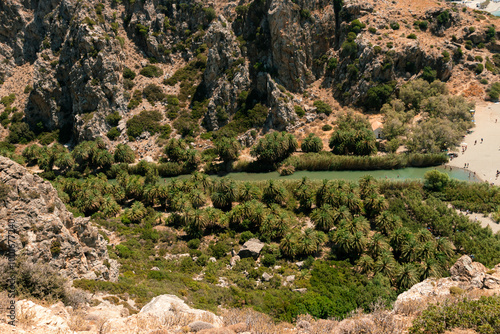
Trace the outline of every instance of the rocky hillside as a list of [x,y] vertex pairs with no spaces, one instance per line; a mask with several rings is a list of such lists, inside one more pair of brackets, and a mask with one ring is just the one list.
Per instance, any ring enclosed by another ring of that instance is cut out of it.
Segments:
[[[120,298],[116,296],[98,294],[94,296],[93,306],[87,305],[81,309],[75,310],[60,303],[45,307],[28,300],[22,300],[17,303],[17,308],[19,323],[16,330],[0,322],[0,330],[16,333],[45,333],[49,332],[94,333],[129,333],[132,328],[135,333],[165,334],[171,333],[228,334],[243,333],[247,334],[274,333],[318,334],[323,333],[345,334],[350,333],[379,333],[392,334],[407,333],[414,319],[432,303],[455,303],[465,297],[473,299],[498,293],[500,286],[500,264],[490,271],[467,256],[462,256],[451,269],[451,277],[436,279],[429,279],[417,284],[398,297],[393,310],[385,310],[375,305],[371,313],[356,312],[350,317],[341,321],[315,319],[307,315],[300,316],[295,325],[283,323],[275,324],[266,315],[247,309],[239,310],[235,309],[227,310],[221,309],[218,315],[205,311],[189,307],[183,299],[172,295],[163,295],[155,297],[138,312],[130,305],[130,301],[120,302]],[[447,334],[477,333],[473,331],[449,328]],[[136,314],[130,315],[130,309]],[[0,304],[3,302],[0,294]]]
[[[10,242],[14,241],[17,259],[32,263],[47,263],[61,275],[71,279],[81,278],[100,279],[116,281],[118,277],[118,265],[116,260],[109,259],[106,240],[99,234],[97,228],[91,225],[89,218],[73,217],[59,198],[57,192],[49,182],[28,172],[25,168],[6,158],[0,156],[0,255],[7,256]],[[13,220],[17,230],[9,237],[8,220]]]
[[[144,110],[158,110],[160,114],[155,116],[163,127],[149,132],[187,136],[194,139],[201,133],[220,129],[241,133],[253,128],[257,130],[301,128],[308,121],[300,110],[314,111],[313,103],[320,98],[336,108],[345,105],[376,111],[403,82],[419,76],[447,81],[453,92],[483,98],[485,87],[478,82],[495,82],[499,67],[496,18],[483,13],[430,0],[388,2],[379,0],[362,1],[280,0],[228,1],[127,0],[77,1],[44,0],[36,2],[10,0],[0,3],[0,96],[9,97],[3,100],[0,110],[7,119],[12,111],[22,112],[34,133],[58,130],[63,142],[73,138],[78,141],[106,136],[123,141],[147,138],[129,130],[133,124],[126,122]],[[8,130],[2,129],[0,136],[7,136]],[[105,118],[115,112],[115,118]]]

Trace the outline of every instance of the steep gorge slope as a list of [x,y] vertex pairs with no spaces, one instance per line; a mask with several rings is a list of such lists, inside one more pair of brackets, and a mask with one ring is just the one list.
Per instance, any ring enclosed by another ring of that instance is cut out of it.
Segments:
[[[112,126],[105,121],[106,116],[116,111],[124,118],[118,126],[121,141],[127,141],[125,121],[143,110],[159,109],[163,116],[162,123],[172,125],[175,134],[195,136],[199,134],[198,124],[208,130],[217,130],[230,122],[229,128],[241,133],[250,128],[284,130],[301,123],[294,109],[296,105],[313,111],[312,102],[319,97],[311,93],[311,87],[321,86],[322,95],[333,97],[342,104],[377,110],[402,83],[425,73],[448,82],[452,91],[481,98],[485,91],[479,84],[479,78],[495,82],[500,62],[494,55],[500,48],[496,38],[497,19],[480,13],[432,1],[390,3],[386,1],[314,1],[296,0],[215,1],[211,3],[178,0],[110,1],[45,0],[37,2],[9,0],[0,3],[0,83],[0,97],[11,94],[21,70],[26,87],[18,87],[14,106],[24,112],[26,120],[34,131],[49,131],[60,129],[66,142],[72,137],[78,141],[104,136]],[[159,102],[147,97],[144,89],[152,84],[158,86],[163,94],[175,96],[181,101],[179,106],[160,94]],[[132,79],[124,78],[123,71],[126,67],[138,73],[150,65],[158,67],[157,73],[144,73]],[[478,64],[487,69],[478,71]]]

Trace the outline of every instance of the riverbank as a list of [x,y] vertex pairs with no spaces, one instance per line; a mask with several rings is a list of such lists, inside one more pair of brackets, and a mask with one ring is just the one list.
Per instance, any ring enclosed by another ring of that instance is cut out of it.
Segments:
[[458,157],[451,160],[447,165],[453,167],[464,168],[474,174],[480,179],[496,185],[500,185],[500,181],[496,175],[496,171],[500,169],[500,141],[498,140],[500,131],[500,104],[496,103],[477,105],[475,117],[475,126],[472,130],[472,132],[464,137],[463,143],[467,144],[467,149],[462,153],[460,148],[456,149]]

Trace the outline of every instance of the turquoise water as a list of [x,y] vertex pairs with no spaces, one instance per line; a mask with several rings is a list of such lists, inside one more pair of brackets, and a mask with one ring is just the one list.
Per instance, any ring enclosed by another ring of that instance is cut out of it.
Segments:
[[436,169],[447,174],[452,178],[459,180],[464,180],[478,182],[481,180],[474,178],[473,174],[469,179],[469,172],[462,169],[454,168],[450,172],[449,167],[445,169],[442,165],[437,167],[415,168],[407,168],[396,170],[357,171],[299,171],[287,176],[280,176],[278,172],[260,173],[230,173],[223,176],[240,181],[264,181],[272,179],[293,180],[299,180],[306,176],[312,180],[318,180],[329,179],[327,180],[341,179],[351,181],[356,181],[363,176],[370,175],[378,179],[406,180],[409,179],[422,179],[426,172]]
[[500,16],[500,9],[499,11],[491,12],[492,15],[496,16]]
[[[357,181],[363,176],[370,175],[378,179],[405,180],[414,180],[423,179],[425,173],[432,170],[438,170],[447,174],[452,178],[459,180],[475,182],[482,182],[474,177],[472,172],[469,179],[469,172],[463,169],[454,168],[450,171],[449,167],[437,166],[439,167],[413,168],[414,167],[395,170],[356,171],[299,171],[287,176],[280,176],[278,172],[256,173],[248,173],[240,172],[221,175],[211,175],[212,178],[226,177],[238,181],[265,181],[273,179],[282,180],[299,180],[306,177],[312,180],[321,180],[326,179],[331,180],[340,179],[348,181]],[[189,177],[189,175],[183,175],[176,178],[184,179]],[[163,178],[163,180],[169,180],[174,178]]]

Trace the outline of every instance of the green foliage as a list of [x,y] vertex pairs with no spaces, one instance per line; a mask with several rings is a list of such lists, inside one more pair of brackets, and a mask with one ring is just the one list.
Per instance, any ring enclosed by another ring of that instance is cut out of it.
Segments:
[[441,25],[447,25],[450,20],[450,15],[448,10],[444,10],[446,11],[441,12],[436,18],[438,24]]
[[425,187],[430,190],[433,191],[440,191],[444,189],[448,184],[450,181],[449,175],[444,173],[442,173],[436,170],[432,171],[430,171],[426,173],[425,173],[424,177],[425,181]]
[[366,99],[364,103],[367,108],[374,109],[380,109],[388,100],[391,96],[394,91],[394,84],[381,84],[376,86],[375,86],[368,89]]
[[305,114],[305,112],[301,106],[297,105],[296,106],[295,104],[294,109],[298,117],[303,117]]
[[431,83],[437,79],[437,71],[428,66],[425,66],[423,70],[422,78],[428,82]]
[[399,23],[395,22],[391,22],[390,25],[391,29],[395,30],[399,30],[400,26]]
[[133,150],[126,144],[118,144],[115,150],[114,154],[114,158],[115,162],[120,163],[133,163],[135,160],[135,154]]
[[140,34],[145,38],[146,38],[149,32],[149,27],[143,25],[139,23],[137,23],[136,26],[136,31]]
[[465,298],[455,303],[448,303],[433,305],[429,306],[418,318],[414,320],[413,325],[408,332],[413,334],[428,333],[428,332],[437,333],[442,333],[456,328],[471,329],[483,334],[496,333],[500,331],[499,310],[500,312],[500,297],[496,296],[487,297],[483,296],[478,300],[471,300]]
[[256,145],[252,147],[251,155],[257,158],[257,160],[265,161],[269,163],[274,163],[279,162],[285,159],[297,150],[298,144],[294,136],[290,134],[283,132],[273,132],[260,139]]
[[320,100],[316,100],[313,104],[316,108],[316,111],[318,114],[323,113],[327,115],[329,115],[332,113],[332,109],[331,106],[324,102]]
[[336,69],[338,65],[338,59],[335,57],[333,57],[329,59],[327,65],[327,70],[332,71]]
[[134,80],[136,76],[136,73],[134,71],[127,67],[124,67],[123,72],[123,77],[126,79]]
[[141,111],[140,114],[133,117],[127,121],[127,134],[132,137],[137,137],[141,135],[145,131],[149,132],[152,135],[159,132],[161,127],[160,122],[163,118],[162,114],[154,109],[150,111]]
[[475,70],[476,74],[480,74],[482,73],[484,69],[484,65],[482,63],[478,63],[476,66]]
[[411,34],[407,35],[407,38],[410,39],[416,40],[417,38],[417,36],[413,33],[409,33]]
[[314,133],[310,133],[304,140],[301,145],[301,148],[303,152],[320,152],[323,148],[323,143],[321,139],[313,134]]
[[375,137],[368,121],[360,116],[349,113],[338,117],[336,122],[337,128],[335,132],[333,133],[329,143],[331,149],[334,154],[345,155],[370,155],[376,152]]
[[20,144],[25,144],[35,139],[34,133],[29,127],[27,123],[21,122],[17,122],[12,124],[9,128],[9,134],[6,139],[10,143],[15,144],[19,143]]
[[488,91],[488,94],[491,100],[495,101],[499,101],[498,100],[500,96],[500,83],[498,82],[494,82],[490,87]]
[[331,125],[327,124],[326,124],[322,126],[322,131],[331,131],[333,128]]
[[143,93],[149,103],[154,104],[154,102],[161,101],[166,98],[166,94],[163,92],[162,88],[154,84],[149,84],[144,88]]
[[113,127],[107,132],[106,136],[111,140],[114,140],[118,138],[121,134],[121,132],[116,128],[118,127]]
[[147,65],[141,69],[140,74],[146,77],[151,78],[155,78],[159,77],[163,75],[163,70],[158,67],[154,65]]
[[237,160],[240,153],[241,146],[237,140],[233,138],[222,137],[214,142],[217,154],[219,155],[220,159],[224,161],[224,162],[228,162]]
[[119,122],[122,118],[118,112],[116,111],[107,115],[105,119],[107,123],[111,126],[117,126]]

